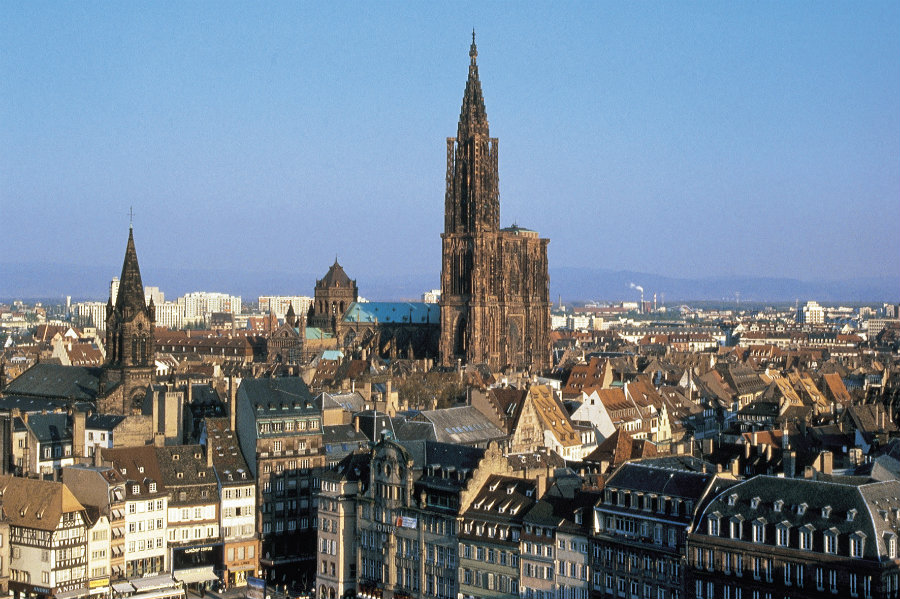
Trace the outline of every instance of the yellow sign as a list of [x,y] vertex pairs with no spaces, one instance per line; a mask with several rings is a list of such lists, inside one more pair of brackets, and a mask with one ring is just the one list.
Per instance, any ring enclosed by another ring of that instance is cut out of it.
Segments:
[[89,582],[89,587],[91,589],[105,586],[109,586],[109,582],[110,582],[109,578],[105,578],[101,579],[93,580]]

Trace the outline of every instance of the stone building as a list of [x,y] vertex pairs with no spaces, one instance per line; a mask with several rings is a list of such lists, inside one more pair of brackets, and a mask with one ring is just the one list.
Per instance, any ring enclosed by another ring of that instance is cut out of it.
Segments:
[[893,480],[857,484],[848,476],[844,481],[784,478],[762,475],[742,482],[717,495],[704,509],[688,539],[689,589],[696,599],[785,596],[796,598],[834,596],[867,598],[898,597],[898,536],[900,529],[900,482]]
[[314,577],[315,538],[314,525],[316,514],[313,496],[318,479],[316,473],[326,462],[323,441],[322,410],[301,378],[294,377],[268,379],[243,379],[236,396],[236,429],[238,441],[251,475],[257,482],[257,509],[256,529],[261,542],[260,566],[270,584],[301,583]]
[[[155,308],[152,297],[148,305],[146,301],[133,236],[133,229],[130,228],[120,280],[115,301],[111,296],[107,304],[106,327],[106,344],[107,352],[104,374],[100,381],[98,408],[102,413],[124,414],[139,413],[143,399],[153,381],[155,350]],[[113,393],[108,392],[116,381],[120,387]]]
[[649,461],[624,464],[611,475],[594,510],[593,561],[593,597],[665,597],[675,599],[687,597],[683,563],[687,534],[694,519],[707,500],[731,483],[711,473],[697,472],[656,465]]
[[356,281],[349,278],[336,258],[334,263],[322,279],[317,280],[314,293],[314,300],[310,307],[308,315],[308,326],[320,328],[329,332],[335,333],[344,313],[358,298],[358,292]]
[[496,369],[508,366],[519,369],[542,370],[550,367],[550,314],[547,248],[549,240],[540,238],[537,232],[516,226],[500,229],[499,221],[498,139],[491,137],[476,63],[477,51],[473,34],[469,71],[456,137],[447,139],[447,163],[444,231],[442,235],[441,324],[440,354],[443,366],[452,366],[458,362],[485,363]]

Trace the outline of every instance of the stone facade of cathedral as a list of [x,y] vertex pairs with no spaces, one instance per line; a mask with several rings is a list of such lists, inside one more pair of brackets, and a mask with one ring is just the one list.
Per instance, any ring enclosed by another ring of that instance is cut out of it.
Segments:
[[[152,383],[155,370],[155,308],[151,297],[149,306],[146,302],[133,236],[133,232],[130,228],[115,306],[110,298],[107,307],[106,332],[107,355],[101,382],[102,388],[97,402],[100,412],[127,415],[140,412],[142,403]],[[118,382],[118,387],[115,391],[105,392],[113,387]]]
[[500,229],[499,221],[498,140],[490,136],[476,60],[477,52],[473,36],[468,77],[456,137],[447,139],[447,164],[444,231],[442,235],[441,322],[440,352],[442,365],[449,366],[462,363],[485,363],[496,369],[508,367],[536,372],[550,367],[550,311],[547,248],[549,240],[540,238],[537,232],[516,226]]

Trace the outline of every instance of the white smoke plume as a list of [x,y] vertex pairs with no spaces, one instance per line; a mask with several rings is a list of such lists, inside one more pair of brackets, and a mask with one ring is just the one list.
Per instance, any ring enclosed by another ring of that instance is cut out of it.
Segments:
[[642,293],[644,292],[644,290],[642,286],[636,285],[633,282],[629,284],[629,285],[631,289],[634,289]]

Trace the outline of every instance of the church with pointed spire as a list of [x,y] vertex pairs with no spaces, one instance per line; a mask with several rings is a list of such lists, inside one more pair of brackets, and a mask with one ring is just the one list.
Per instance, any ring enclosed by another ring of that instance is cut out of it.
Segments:
[[146,302],[133,235],[133,228],[129,228],[129,235],[115,302],[111,296],[107,304],[106,327],[106,342],[107,354],[104,369],[104,386],[109,388],[114,384],[118,384],[118,392],[101,398],[99,407],[102,412],[128,415],[140,411],[143,400],[152,384],[155,365],[155,307],[152,299]]
[[442,235],[441,308],[440,356],[443,365],[452,366],[458,363],[486,363],[494,369],[511,368],[537,372],[550,367],[550,311],[547,248],[549,240],[540,238],[537,232],[516,225],[500,229],[498,139],[491,137],[477,65],[477,49],[473,32],[469,68],[456,137],[447,138],[447,157],[444,231]]

